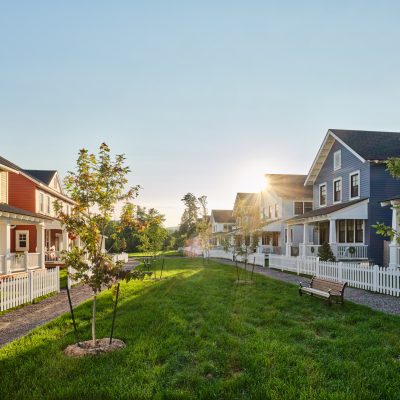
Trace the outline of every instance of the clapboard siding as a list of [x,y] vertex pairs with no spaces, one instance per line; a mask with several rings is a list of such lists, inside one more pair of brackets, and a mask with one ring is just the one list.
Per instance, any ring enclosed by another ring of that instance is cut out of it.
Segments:
[[376,233],[375,229],[371,227],[378,222],[382,222],[390,226],[391,224],[392,212],[390,207],[381,207],[380,202],[389,198],[400,197],[400,181],[391,177],[391,176],[386,170],[386,165],[382,164],[371,164],[370,169],[370,175],[371,179],[370,184],[370,195],[369,210],[368,214],[369,218],[367,224],[369,228],[366,232],[368,236],[369,252],[369,257],[376,263],[382,265],[383,257],[383,244],[384,238]]
[[[333,205],[333,181],[338,178],[342,177],[342,203],[350,201],[349,196],[349,174],[358,170],[360,171],[360,198],[368,198],[370,194],[370,187],[369,183],[370,179],[370,167],[368,162],[363,162],[342,145],[336,141],[332,147],[328,156],[314,184],[313,193],[314,209],[319,208],[319,184],[327,182],[327,206]],[[334,172],[334,160],[333,162],[334,152],[341,149],[341,168]]]
[[5,203],[9,202],[8,201],[8,172],[4,171],[1,171],[0,174],[0,202]]

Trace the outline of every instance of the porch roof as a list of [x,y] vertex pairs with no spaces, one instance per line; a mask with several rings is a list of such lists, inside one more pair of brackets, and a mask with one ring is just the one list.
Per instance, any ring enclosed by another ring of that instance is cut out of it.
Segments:
[[21,219],[30,220],[34,222],[41,222],[45,220],[51,220],[51,218],[46,217],[42,215],[15,207],[9,205],[4,203],[0,203],[0,216],[3,217],[11,218],[17,216],[18,219]]
[[320,220],[324,218],[328,218],[330,214],[334,213],[340,210],[350,207],[367,200],[365,197],[364,199],[360,199],[334,205],[327,207],[323,207],[306,213],[289,219],[284,222],[290,225],[294,225],[298,223],[306,222],[308,220],[319,217],[318,219]]

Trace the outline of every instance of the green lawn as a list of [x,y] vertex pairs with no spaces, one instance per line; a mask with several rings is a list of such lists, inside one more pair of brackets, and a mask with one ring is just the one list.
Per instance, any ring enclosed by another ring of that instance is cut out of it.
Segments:
[[60,268],[60,287],[61,289],[67,287],[67,272],[68,274],[67,268]]
[[[126,341],[127,347],[121,351],[103,356],[69,360],[61,351],[74,340],[71,320],[67,314],[0,350],[0,399],[188,399],[193,398],[220,399],[395,399],[400,397],[400,362],[396,360],[400,352],[400,318],[376,312],[364,307],[349,303],[328,308],[325,302],[309,297],[300,298],[295,286],[258,276],[254,285],[236,285],[234,268],[213,262],[203,267],[201,259],[176,259],[166,261],[168,279],[157,281],[131,282],[121,286],[121,297],[115,336]],[[112,312],[111,293],[105,291],[98,302],[99,316],[99,337],[109,336]],[[90,307],[89,301],[78,308],[79,331],[84,339],[89,339]]]
[[[181,251],[173,250],[166,250],[168,251],[163,251],[159,252],[159,256],[171,257],[182,256],[183,256],[183,253]],[[148,257],[152,256],[152,254],[147,252],[135,252],[133,253],[129,253],[129,257]]]

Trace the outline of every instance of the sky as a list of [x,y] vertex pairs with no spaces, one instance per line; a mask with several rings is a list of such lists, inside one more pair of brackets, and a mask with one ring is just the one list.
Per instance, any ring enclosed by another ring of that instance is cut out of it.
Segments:
[[186,192],[208,196],[210,209],[232,209],[236,192],[261,191],[264,173],[307,173],[328,128],[400,131],[400,1],[273,1],[172,1],[56,1],[0,1],[0,155],[27,169],[57,169],[62,176],[74,167],[78,149],[85,147],[94,152],[104,140],[116,154],[125,153],[130,170],[130,184],[143,186],[137,204],[158,209],[167,216],[166,226],[178,225],[183,208],[180,200]]

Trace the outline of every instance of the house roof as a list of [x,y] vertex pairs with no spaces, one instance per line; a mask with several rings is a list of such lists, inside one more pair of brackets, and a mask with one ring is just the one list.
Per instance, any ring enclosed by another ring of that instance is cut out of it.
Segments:
[[52,219],[36,213],[25,210],[15,207],[9,205],[5,203],[0,203],[0,212],[4,212],[8,213],[15,214],[32,217],[42,219]]
[[316,156],[305,181],[305,185],[312,185],[317,177],[335,141],[340,143],[352,153],[362,162],[369,161],[382,162],[386,160],[390,157],[398,156],[400,153],[400,132],[369,131],[351,130],[329,129],[319,150]]
[[313,217],[330,214],[332,213],[353,205],[366,200],[365,198],[361,199],[355,200],[349,202],[337,204],[332,206],[327,207],[323,207],[303,214],[296,216],[285,221],[286,223],[294,222],[308,218]]
[[259,202],[259,193],[248,193],[238,192],[236,196],[234,205],[234,209],[233,211],[235,212],[237,207],[239,203],[246,207],[251,207],[256,206]]
[[330,129],[331,132],[350,147],[365,160],[374,161],[376,160],[381,161],[386,160],[391,157],[398,157],[400,154],[400,132],[367,131]]
[[269,186],[271,186],[274,191],[279,197],[295,199],[312,199],[313,195],[312,187],[304,186],[307,175],[285,174],[266,174],[265,177],[267,178]]
[[235,223],[235,219],[233,215],[233,210],[212,210],[212,212],[211,212],[215,222],[218,223]]
[[50,184],[54,176],[57,172],[56,170],[29,170],[25,169],[24,171],[29,175],[33,177],[47,185],[51,185]]

